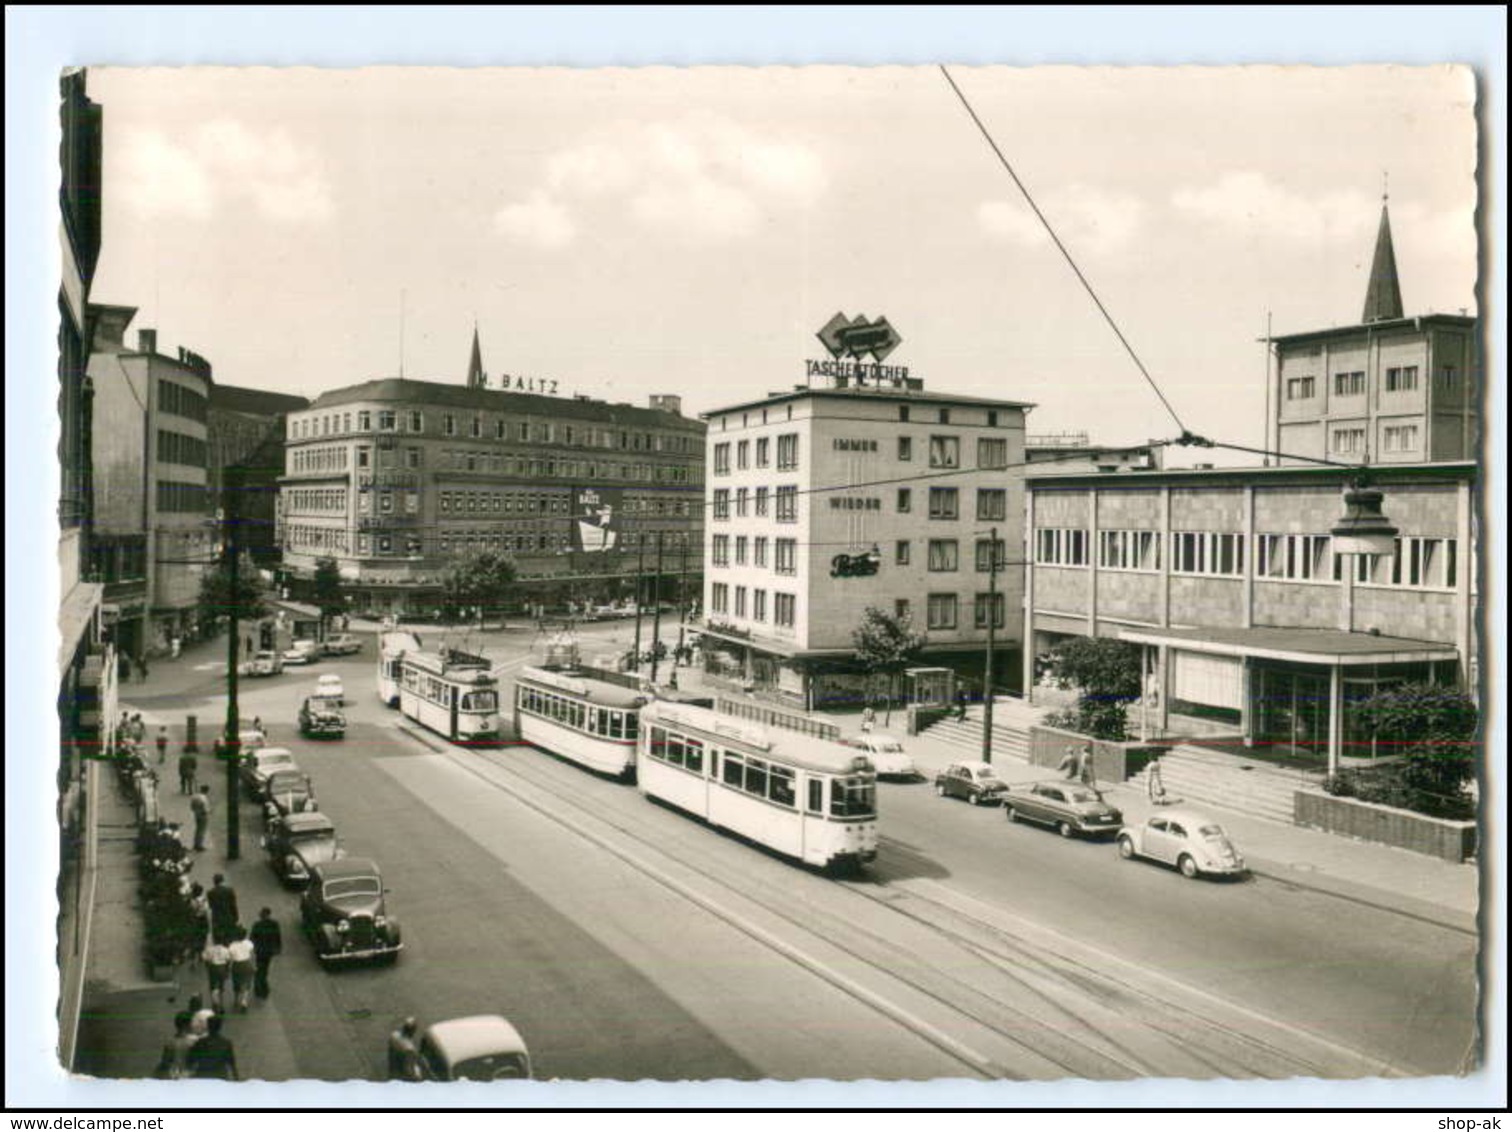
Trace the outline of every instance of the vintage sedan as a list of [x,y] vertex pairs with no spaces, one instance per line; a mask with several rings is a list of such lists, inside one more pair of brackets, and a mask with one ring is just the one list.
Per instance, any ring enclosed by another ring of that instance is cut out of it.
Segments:
[[272,650],[260,650],[238,665],[238,674],[242,676],[270,676],[280,674],[283,669],[283,662],[280,654]]
[[336,673],[323,673],[317,677],[316,685],[313,695],[333,700],[340,706],[344,706],[344,686],[341,676]]
[[319,807],[310,776],[298,771],[281,771],[270,774],[264,793],[266,804],[264,810],[265,821],[268,825],[291,814],[317,811]]
[[306,665],[314,662],[321,656],[321,647],[314,639],[299,639],[292,642],[291,647],[283,652],[281,658],[284,665]]
[[315,866],[339,859],[343,854],[338,845],[334,824],[328,816],[319,812],[303,812],[288,815],[271,823],[263,840],[270,866],[284,884],[290,887],[302,886],[309,881],[311,871]]
[[1144,825],[1126,828],[1118,836],[1119,855],[1126,860],[1139,856],[1175,866],[1189,879],[1203,875],[1240,875],[1246,871],[1244,860],[1222,827],[1214,820],[1194,811],[1177,808],[1152,816]]
[[322,965],[371,959],[395,960],[403,947],[399,923],[387,915],[381,874],[375,862],[366,858],[341,858],[312,866],[300,906],[302,926],[315,947],[316,955]]
[[1002,801],[1007,818],[1011,822],[1025,820],[1049,826],[1068,838],[1076,834],[1098,836],[1115,835],[1122,826],[1123,816],[1121,811],[1107,803],[1101,794],[1090,787],[1070,782],[1041,782],[1023,786],[1012,787]]
[[894,736],[882,733],[863,733],[840,739],[841,743],[866,752],[879,778],[892,778],[905,781],[912,781],[921,777],[901,741]]
[[298,726],[300,734],[307,737],[344,737],[347,721],[339,701],[324,695],[314,695],[303,699],[298,715]]
[[324,655],[329,656],[353,655],[360,653],[362,644],[361,637],[348,633],[338,633],[326,639],[322,649]]
[[244,753],[241,763],[241,779],[250,798],[261,801],[265,799],[269,777],[278,772],[298,772],[298,766],[292,753],[288,749],[277,747],[263,747]]
[[499,1015],[475,1015],[435,1023],[424,1029],[418,1044],[420,1074],[423,1080],[452,1081],[464,1080],[485,1081],[530,1078],[532,1074],[529,1053],[523,1040],[514,1026]]
[[1008,785],[998,778],[990,764],[983,762],[954,763],[935,777],[935,789],[938,796],[963,798],[973,805],[1000,802],[1008,790]]

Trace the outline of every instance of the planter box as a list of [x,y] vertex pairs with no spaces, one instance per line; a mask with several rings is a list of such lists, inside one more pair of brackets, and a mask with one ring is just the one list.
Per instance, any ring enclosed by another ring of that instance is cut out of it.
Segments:
[[1146,765],[1169,749],[1170,744],[1138,741],[1112,741],[1091,739],[1083,735],[1043,725],[1032,725],[1029,730],[1029,763],[1034,766],[1056,770],[1064,757],[1066,746],[1092,745],[1094,776],[1100,783],[1120,783],[1141,772]]
[[1462,863],[1476,854],[1478,841],[1477,822],[1440,819],[1374,803],[1312,791],[1298,791],[1294,796],[1294,821],[1298,825],[1407,849],[1456,863]]

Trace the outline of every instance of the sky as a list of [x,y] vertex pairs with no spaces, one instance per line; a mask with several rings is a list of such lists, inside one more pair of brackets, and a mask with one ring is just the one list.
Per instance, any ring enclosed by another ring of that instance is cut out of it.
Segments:
[[[488,374],[556,378],[562,391],[640,404],[652,393],[681,393],[686,412],[702,412],[805,381],[804,359],[826,356],[814,335],[832,314],[886,316],[904,340],[888,363],[905,365],[933,391],[1034,402],[1029,432],[1087,431],[1097,443],[1133,443],[1181,432],[1048,237],[938,67],[772,68],[92,68],[89,94],[106,109],[104,245],[92,299],[139,307],[133,328],[156,327],[161,348],[187,347],[211,360],[218,382],[308,395],[387,375],[462,383],[476,324]],[[1477,309],[1475,80],[1468,67],[955,68],[951,75],[1187,428],[1216,439],[1262,444],[1267,319],[1278,334],[1358,322],[1383,194],[1387,190],[1406,314]]]

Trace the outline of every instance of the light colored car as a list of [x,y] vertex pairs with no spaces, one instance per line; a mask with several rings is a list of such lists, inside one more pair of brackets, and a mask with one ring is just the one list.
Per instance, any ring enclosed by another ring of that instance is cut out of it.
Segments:
[[436,1023],[424,1029],[418,1044],[420,1071],[424,1079],[437,1081],[527,1079],[532,1075],[528,1050],[516,1028],[503,1017],[496,1015],[475,1015]]
[[239,731],[238,736],[239,750],[243,753],[257,750],[267,745],[267,737],[264,731],[256,728],[247,728]]
[[954,763],[935,777],[935,792],[942,797],[956,797],[963,798],[973,805],[1000,802],[1008,790],[1007,784],[997,777],[991,765],[983,762]]
[[341,677],[334,673],[323,673],[318,677],[314,695],[321,698],[334,700],[339,705],[344,706],[344,687]]
[[1237,875],[1246,872],[1244,860],[1220,824],[1196,811],[1175,809],[1152,816],[1143,825],[1127,828],[1120,833],[1117,842],[1120,856],[1125,859],[1141,856],[1175,866],[1188,878],[1204,875]]
[[292,752],[285,748],[263,747],[246,753],[242,758],[241,775],[251,797],[257,800],[264,800],[268,781],[273,774],[280,771],[298,772],[298,767]]
[[324,642],[323,649],[324,654],[329,656],[358,654],[361,650],[361,638],[349,633],[339,633],[330,637]]
[[846,737],[841,740],[844,745],[864,751],[868,754],[878,777],[914,780],[921,777],[900,740],[894,736],[883,733],[865,733]]
[[291,647],[282,653],[282,660],[285,665],[304,665],[312,663],[320,657],[320,645],[312,639],[300,639],[292,642]]
[[1122,812],[1107,803],[1099,792],[1079,783],[1060,781],[1014,786],[1002,799],[1008,821],[1028,820],[1054,828],[1065,838],[1078,833],[1091,836],[1116,834],[1122,825]]
[[279,674],[283,668],[283,663],[279,654],[272,650],[262,650],[257,652],[251,657],[238,665],[238,674],[244,676],[267,676]]

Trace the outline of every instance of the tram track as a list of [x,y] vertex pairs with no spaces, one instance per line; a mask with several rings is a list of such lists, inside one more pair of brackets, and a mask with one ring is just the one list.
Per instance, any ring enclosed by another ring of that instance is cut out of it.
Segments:
[[[738,885],[705,873],[673,877],[668,868],[691,871],[665,843],[655,843],[644,833],[644,802],[586,805],[573,796],[567,777],[588,773],[558,760],[541,764],[496,752],[483,755],[489,767],[518,781],[479,772],[476,753],[465,757],[446,747],[454,762],[546,817],[566,827],[926,1040],[980,1076],[1017,1079],[1071,1076],[1107,1080],[1147,1077],[1347,1077],[1403,1074],[1403,1070],[1062,936],[982,904],[931,882],[835,882],[852,897],[885,912],[889,923],[873,928],[859,915],[811,905],[795,915],[791,888],[744,873]],[[1003,1043],[1011,1056],[992,1058],[765,929],[729,905],[747,901],[764,915],[840,951],[869,970],[869,980],[884,980]],[[948,967],[922,965],[918,956],[899,943],[896,916],[952,948],[968,961]],[[677,836],[677,844],[697,854],[696,837]],[[546,794],[546,799],[525,796],[519,784]],[[564,802],[576,811],[570,820],[559,811]],[[689,820],[688,833],[698,835],[700,824]],[[587,828],[590,820],[609,832]],[[417,735],[434,751],[443,749]]]

